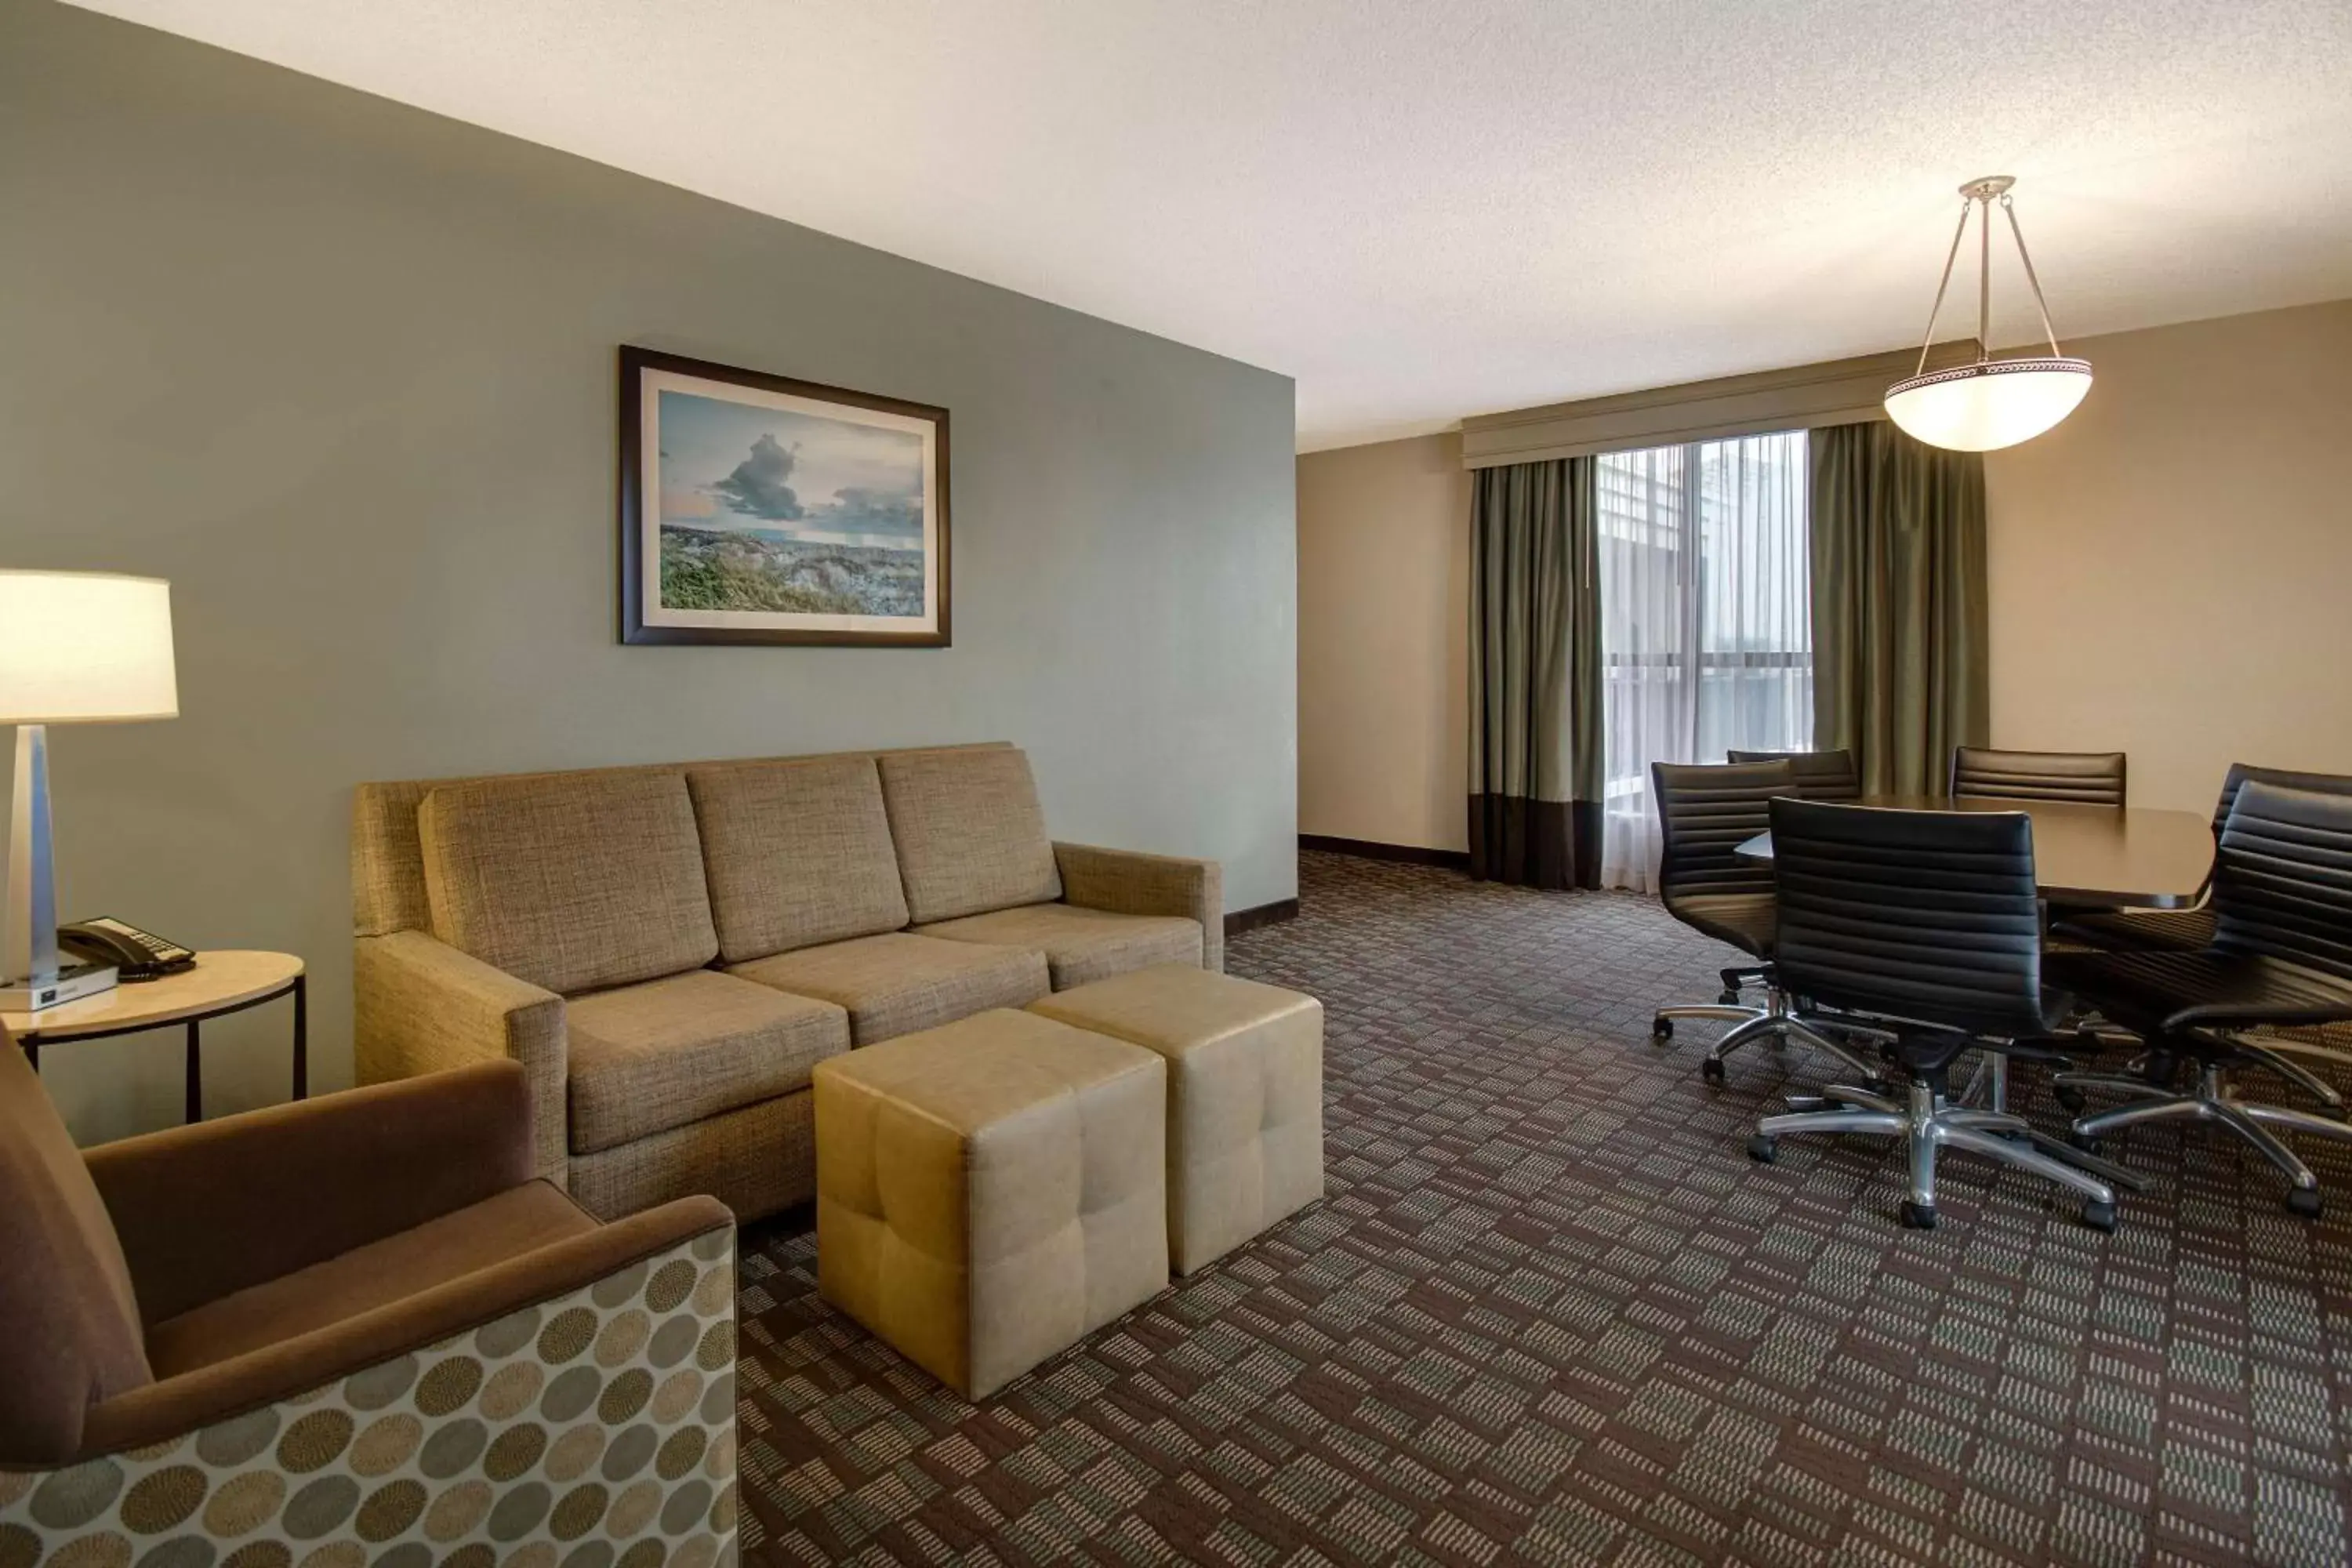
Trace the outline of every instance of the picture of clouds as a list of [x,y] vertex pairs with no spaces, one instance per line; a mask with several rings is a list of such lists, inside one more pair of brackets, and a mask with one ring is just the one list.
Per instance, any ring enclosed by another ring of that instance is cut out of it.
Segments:
[[[640,357],[633,510],[625,492],[625,552],[635,548],[641,626],[722,635],[638,637],[630,640],[944,641],[943,505],[936,493],[946,412],[848,395],[709,365],[694,376],[666,368],[682,363],[633,350],[624,353],[625,378],[633,355]],[[800,635],[736,639],[730,629]]]

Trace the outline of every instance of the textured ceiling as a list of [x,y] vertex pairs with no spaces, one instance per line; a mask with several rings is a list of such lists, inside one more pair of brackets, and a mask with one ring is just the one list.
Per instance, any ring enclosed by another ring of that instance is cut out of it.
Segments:
[[[1964,177],[2009,172],[2063,337],[2352,295],[2352,5],[2344,0],[2046,0],[2042,3],[1443,0],[95,0],[90,6],[555,147],[1296,376],[1302,450],[1448,426],[1462,415],[1888,348],[1916,341]],[[1997,273],[1996,342],[2032,335],[2013,270]]]

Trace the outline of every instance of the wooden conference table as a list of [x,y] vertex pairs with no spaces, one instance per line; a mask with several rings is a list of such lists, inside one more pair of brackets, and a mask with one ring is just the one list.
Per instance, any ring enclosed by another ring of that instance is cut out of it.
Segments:
[[[2079,906],[2176,909],[2197,904],[2212,866],[2214,843],[2209,817],[2191,812],[1974,797],[1888,795],[1864,796],[1859,804],[1868,806],[1948,812],[2025,812],[2032,820],[2037,885],[2044,900]],[[1769,833],[1741,842],[1735,852],[1748,858],[1770,859],[1773,853]]]

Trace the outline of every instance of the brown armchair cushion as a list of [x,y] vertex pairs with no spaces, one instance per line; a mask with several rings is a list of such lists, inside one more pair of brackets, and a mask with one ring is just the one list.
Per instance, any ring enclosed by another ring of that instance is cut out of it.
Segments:
[[693,810],[685,780],[677,773],[624,772],[494,779],[435,788],[417,810],[434,936],[496,968],[560,994],[634,983],[701,967],[719,952]]
[[89,1405],[152,1382],[131,1273],[103,1201],[68,1133],[15,1039],[0,1027],[0,1462],[43,1463],[78,1446]]
[[222,1297],[152,1327],[147,1348],[157,1378],[166,1379],[308,1334],[500,1265],[533,1249],[594,1231],[598,1223],[548,1182],[533,1181],[331,1258]]
[[90,1149],[84,1159],[112,1218],[146,1322],[152,1326],[221,1297],[311,1266],[527,1183],[533,1175],[528,1078],[514,1062],[494,1062],[370,1087],[128,1139]]
[[1026,755],[1012,748],[984,747],[963,750],[885,754],[877,762],[910,918],[919,925],[1061,898],[1063,886]]

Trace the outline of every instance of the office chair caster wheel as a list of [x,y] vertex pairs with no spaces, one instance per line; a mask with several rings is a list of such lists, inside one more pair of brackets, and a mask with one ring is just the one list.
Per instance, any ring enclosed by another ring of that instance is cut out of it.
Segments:
[[2112,1233],[2116,1228],[2117,1221],[2116,1205],[2113,1203],[2090,1202],[2084,1205],[2082,1213],[2083,1221],[2092,1228],[2106,1233]]
[[1703,1060],[1701,1067],[1702,1076],[1707,1082],[1719,1087],[1726,1081],[1725,1063],[1711,1057]]
[[1922,1205],[1906,1199],[1901,1205],[1902,1224],[1908,1228],[1933,1229],[1937,1227],[1937,1209],[1932,1205]]
[[1759,1133],[1751,1137],[1748,1146],[1748,1153],[1751,1160],[1760,1163],[1770,1164],[1775,1163],[1777,1158],[1777,1140],[1771,1136]]
[[1727,986],[1718,994],[1718,1005],[1726,1006],[1735,1006],[1739,1005],[1740,994],[1738,988]]
[[2053,1097],[2062,1107],[2071,1113],[2080,1114],[2087,1105],[2087,1098],[2081,1089],[2070,1086],[2058,1086],[2053,1090]]
[[1670,1018],[1660,1016],[1654,1020],[1652,1033],[1653,1040],[1662,1043],[1672,1040],[1674,1035],[1674,1022]]
[[2285,1201],[2285,1205],[2289,1212],[2302,1218],[2319,1219],[2323,1210],[2323,1197],[2316,1188],[2294,1188],[2290,1191]]

